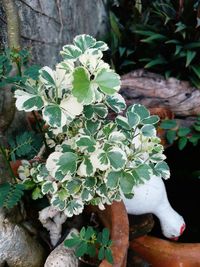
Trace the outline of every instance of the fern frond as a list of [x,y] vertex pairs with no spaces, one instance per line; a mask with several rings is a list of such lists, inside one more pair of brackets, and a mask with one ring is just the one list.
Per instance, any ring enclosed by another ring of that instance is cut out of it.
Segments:
[[24,193],[25,187],[23,184],[15,184],[5,183],[0,185],[0,207],[5,207],[9,209],[10,209],[16,205],[21,199]]
[[27,131],[20,134],[19,134],[15,137],[10,137],[8,140],[10,147],[10,156],[12,160],[16,160],[16,158],[20,158],[24,157],[28,159],[30,159],[32,158],[38,153],[39,149],[42,145],[42,140],[41,136],[33,132],[29,132]]

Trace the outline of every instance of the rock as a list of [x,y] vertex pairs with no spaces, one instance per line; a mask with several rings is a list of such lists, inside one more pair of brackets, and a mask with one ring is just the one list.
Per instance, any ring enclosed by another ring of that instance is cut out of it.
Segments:
[[[67,248],[64,246],[64,242],[63,242],[59,245],[51,252],[46,261],[44,267],[78,267],[78,263],[79,261],[77,257],[75,255],[74,249],[72,248]],[[73,229],[72,229],[68,236],[73,232],[77,232],[77,230]]]
[[45,253],[43,247],[21,226],[10,222],[5,219],[0,225],[0,267],[2,267],[6,264],[10,267],[44,267]]

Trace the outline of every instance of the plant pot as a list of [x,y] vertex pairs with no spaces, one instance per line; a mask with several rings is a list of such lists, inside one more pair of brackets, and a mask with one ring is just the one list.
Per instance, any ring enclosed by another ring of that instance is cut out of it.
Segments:
[[97,206],[91,206],[89,207],[89,211],[95,212],[105,227],[107,227],[110,231],[113,244],[111,248],[113,255],[114,262],[113,265],[109,264],[106,260],[103,260],[99,266],[100,267],[126,267],[127,256],[127,252],[129,244],[129,225],[127,213],[123,202],[115,202],[111,205],[107,205],[105,210],[99,210]]
[[177,243],[146,235],[135,239],[130,242],[130,249],[138,254],[149,263],[153,267],[200,267],[200,244],[196,243]]

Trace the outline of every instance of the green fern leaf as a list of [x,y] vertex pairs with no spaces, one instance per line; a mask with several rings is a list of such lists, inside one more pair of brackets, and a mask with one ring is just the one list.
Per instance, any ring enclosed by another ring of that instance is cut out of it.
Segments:
[[16,205],[21,199],[24,193],[25,187],[23,184],[15,184],[5,183],[0,185],[0,207],[5,207],[9,209],[10,209]]

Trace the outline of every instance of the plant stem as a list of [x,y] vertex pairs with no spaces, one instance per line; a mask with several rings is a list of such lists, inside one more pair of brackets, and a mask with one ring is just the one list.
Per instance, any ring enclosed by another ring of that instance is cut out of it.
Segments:
[[10,164],[9,160],[7,158],[5,150],[1,145],[0,143],[0,150],[4,160],[8,168],[8,170],[10,174],[10,175],[16,183],[16,181],[17,181],[13,171]]
[[33,110],[32,113],[37,124],[40,132],[42,134],[42,138],[47,151],[49,151],[49,148],[45,138],[43,132],[42,128],[38,119],[37,116]]

